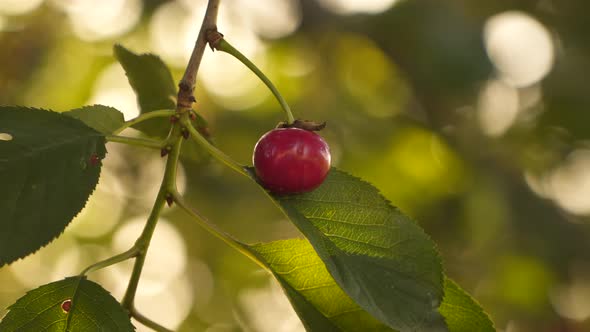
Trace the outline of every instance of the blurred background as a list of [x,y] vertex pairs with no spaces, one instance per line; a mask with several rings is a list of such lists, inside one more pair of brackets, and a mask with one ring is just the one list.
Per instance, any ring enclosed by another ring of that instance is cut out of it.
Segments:
[[[587,81],[590,76],[590,2],[583,0],[505,0],[483,1],[451,0],[222,0],[218,27],[228,40],[260,66],[284,94],[298,118],[329,122],[323,134],[333,149],[333,165],[373,182],[394,205],[413,217],[435,240],[445,261],[446,272],[475,297],[490,314],[501,332],[570,332],[590,330],[590,91]],[[112,56],[112,45],[118,42],[137,52],[154,52],[161,56],[179,80],[192,48],[205,8],[206,0],[0,0],[0,104],[26,105],[64,111],[88,104],[106,104],[120,109],[128,120],[139,113],[135,98],[122,69]],[[181,331],[300,331],[304,330],[277,285],[252,263],[200,229],[179,210],[167,209],[157,229],[139,288],[138,309],[167,327]],[[0,270],[0,312],[29,289],[78,273],[90,263],[128,249],[139,233],[155,198],[164,163],[156,153],[110,143],[98,187],[88,204],[60,238],[37,253]],[[216,144],[239,162],[249,164],[255,141],[284,117],[276,101],[254,75],[227,54],[206,52],[196,92],[199,113],[207,119]],[[178,186],[194,206],[222,228],[249,243],[301,236],[255,186],[195,150],[183,163]],[[95,272],[91,276],[120,299],[128,281],[130,262]]]

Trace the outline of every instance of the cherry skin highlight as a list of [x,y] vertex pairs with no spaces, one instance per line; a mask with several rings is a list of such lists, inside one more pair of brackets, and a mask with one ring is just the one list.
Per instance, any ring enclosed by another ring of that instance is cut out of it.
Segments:
[[256,144],[253,155],[253,162],[257,177],[264,187],[275,194],[291,194],[308,192],[318,187],[325,179],[330,169],[331,159],[329,147],[322,137],[313,132],[297,128],[276,128],[263,135]]

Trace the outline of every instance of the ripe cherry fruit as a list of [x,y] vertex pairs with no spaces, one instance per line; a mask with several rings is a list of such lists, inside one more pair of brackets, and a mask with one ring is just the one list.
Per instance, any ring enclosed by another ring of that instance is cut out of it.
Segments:
[[290,194],[308,192],[318,187],[325,179],[330,169],[331,157],[328,145],[321,136],[311,131],[297,128],[277,128],[268,132],[261,137],[254,148],[253,161],[257,177],[265,188],[276,194]]

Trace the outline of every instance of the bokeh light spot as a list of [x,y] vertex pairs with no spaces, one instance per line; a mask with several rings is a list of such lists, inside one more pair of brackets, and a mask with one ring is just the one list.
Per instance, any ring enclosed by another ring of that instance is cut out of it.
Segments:
[[478,101],[477,113],[480,126],[485,134],[496,137],[505,133],[512,125],[516,120],[519,110],[519,100],[518,93],[516,89],[498,80],[491,80],[481,90]]
[[[157,226],[150,244],[150,249],[147,255],[143,271],[140,286],[145,295],[158,293],[170,283],[174,280],[178,279],[185,271],[187,263],[187,252],[183,237],[177,229],[170,223],[166,220],[161,218],[158,222]],[[121,228],[117,230],[113,237],[112,248],[112,252],[122,252],[127,250],[132,246],[144,227],[148,216],[139,216],[128,221]]]
[[563,209],[571,213],[581,215],[590,215],[590,150],[586,149],[580,149],[571,153],[563,164],[553,171],[550,178],[552,197]]
[[363,105],[363,110],[374,117],[387,117],[400,113],[408,101],[410,93],[407,86],[398,73],[397,69],[389,57],[371,41],[365,37],[354,35],[348,35],[338,40],[338,74],[348,93]]
[[299,6],[299,1],[291,0],[259,0],[255,1],[247,0],[241,0],[235,7],[240,9],[236,13],[241,15],[246,24],[261,37],[275,39],[288,36],[295,31],[301,22],[301,10]]
[[34,10],[42,4],[44,0],[0,0],[0,14],[13,15],[22,15]]
[[517,11],[508,11],[490,17],[484,25],[484,35],[485,45],[489,56],[503,80],[517,87],[528,86],[537,82],[547,75],[554,63],[554,44],[548,29],[534,18],[525,13]]
[[[99,184],[82,211],[75,217],[67,231],[72,233],[79,237],[86,238],[98,238],[107,234],[114,228],[122,214],[124,205],[122,201],[123,197],[119,194],[123,191],[121,183],[115,175],[108,170],[103,170],[99,180]],[[113,193],[118,193],[118,195],[113,195]]]
[[105,67],[98,77],[95,83],[93,95],[88,102],[88,104],[98,104],[111,106],[123,112],[125,120],[131,119],[139,115],[139,108],[137,104],[137,98],[133,90],[130,85],[123,69],[117,62]]
[[73,29],[78,38],[88,41],[96,41],[108,38],[116,37],[129,31],[138,23],[141,16],[143,2],[140,0],[103,0],[98,2],[93,0],[78,0],[76,1],[53,1],[54,5],[65,11],[68,15]]
[[550,299],[553,306],[559,315],[566,318],[578,321],[583,321],[590,318],[590,282],[588,282],[587,276],[576,276],[572,283],[558,285],[551,290],[550,295]]
[[360,14],[377,14],[387,10],[400,0],[319,0],[319,2],[322,6],[335,13],[343,15]]
[[275,280],[271,280],[266,288],[252,288],[243,290],[239,295],[238,299],[242,309],[245,313],[249,329],[262,332],[272,332],[276,331],[291,332],[305,331],[304,327],[284,294]]

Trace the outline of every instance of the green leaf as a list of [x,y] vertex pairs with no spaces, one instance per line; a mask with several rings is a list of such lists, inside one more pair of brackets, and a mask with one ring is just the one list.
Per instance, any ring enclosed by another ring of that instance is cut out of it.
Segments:
[[[175,101],[177,90],[170,72],[168,68],[160,58],[152,54],[136,54],[119,45],[115,45],[114,50],[115,55],[125,71],[131,85],[136,93],[141,113],[145,113],[156,110],[176,108]],[[165,138],[169,132],[170,126],[169,118],[153,118],[132,126],[147,135],[158,138]],[[208,156],[198,144],[192,140],[187,142],[183,146],[182,156],[187,159],[193,161],[199,161]],[[206,120],[197,113],[195,123],[196,127],[210,142],[208,127]]]
[[444,317],[451,332],[492,332],[496,331],[492,322],[487,314],[483,310],[477,302],[466,293],[454,282],[450,278],[445,278],[445,295],[444,300],[439,310]]
[[[372,331],[376,332],[395,331],[379,321],[357,305],[338,285],[332,277],[310,243],[303,239],[292,239],[253,245],[249,247],[272,272],[281,285],[302,321],[308,331]],[[475,301],[452,281],[446,277],[445,282],[444,299],[439,311],[444,316],[450,332],[490,332],[495,331],[491,322],[487,316]]]
[[325,181],[318,189],[306,194],[286,196],[272,196],[290,219],[308,239],[339,286],[362,308],[392,328],[402,331],[446,330],[444,321],[437,310],[443,298],[443,274],[440,260],[434,244],[419,226],[385,200],[375,187],[364,181],[333,168]]
[[285,291],[297,313],[308,331],[390,331],[392,330],[362,309],[341,289],[332,277],[310,243],[304,239],[291,239],[250,246],[250,248],[270,269]]
[[0,267],[34,252],[57,237],[83,207],[98,182],[102,160],[106,153],[104,136],[78,120],[59,113],[37,109],[29,109],[22,107],[0,107],[0,133],[9,134],[12,140],[0,140]]
[[88,106],[61,113],[63,114],[77,119],[83,122],[88,126],[106,135],[109,135],[122,126],[125,122],[123,114],[116,109],[108,106],[98,105],[91,105],[93,106]]
[[17,331],[111,331],[115,332],[134,331],[135,329],[131,323],[128,314],[114,298],[104,289],[99,285],[81,276],[68,278],[42,286],[29,292],[15,303],[9,307],[9,312],[0,323],[0,330],[8,332]]
[[[136,93],[141,113],[145,113],[157,110],[168,109],[176,109],[175,101],[177,90],[171,73],[168,68],[160,58],[152,54],[136,54],[119,45],[114,45],[114,52],[116,57],[124,69],[129,80],[130,84]],[[162,138],[167,136],[170,125],[168,119],[164,118],[154,118],[138,124],[133,127],[150,136]]]

